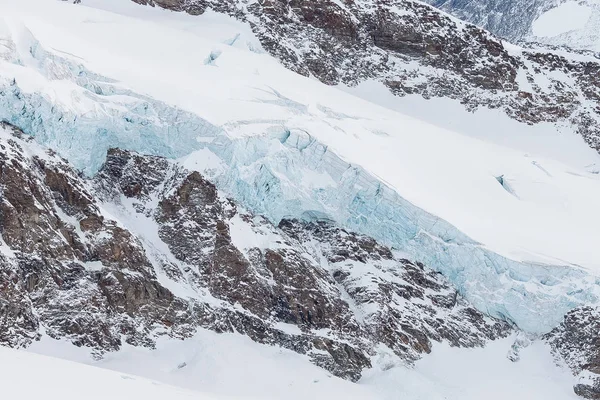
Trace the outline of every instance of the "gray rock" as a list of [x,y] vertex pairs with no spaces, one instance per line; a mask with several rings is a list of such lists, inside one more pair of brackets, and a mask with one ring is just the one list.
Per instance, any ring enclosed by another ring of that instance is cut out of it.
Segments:
[[[460,347],[482,346],[488,341],[508,335],[512,329],[504,322],[488,318],[469,305],[443,277],[424,266],[396,257],[391,250],[368,237],[343,230],[327,222],[281,221],[278,227],[248,212],[218,192],[215,186],[197,172],[188,172],[167,159],[111,149],[105,163],[95,178],[85,178],[50,151],[45,152],[13,127],[3,125],[14,132],[14,138],[0,138],[0,231],[3,242],[0,263],[0,344],[23,348],[39,338],[43,329],[49,337],[69,339],[74,345],[89,347],[96,357],[120,349],[124,341],[135,346],[153,347],[158,335],[187,338],[200,328],[243,334],[260,343],[280,346],[308,356],[316,364],[341,377],[357,381],[381,343],[387,345],[403,362],[412,363],[425,353],[429,353],[434,342],[445,341]],[[247,243],[260,243],[262,235],[269,237],[264,246],[245,246],[232,232],[242,225]],[[148,227],[128,227],[128,221],[138,218],[148,220]],[[181,297],[167,288],[183,287],[188,295]],[[156,236],[148,235],[147,229],[156,229]],[[106,213],[107,206],[117,214]]]
[[580,396],[590,399],[600,399],[600,309],[595,307],[582,307],[571,311],[565,316],[563,323],[543,337],[550,344],[558,361],[569,366],[578,377],[578,382],[574,387],[574,391]]

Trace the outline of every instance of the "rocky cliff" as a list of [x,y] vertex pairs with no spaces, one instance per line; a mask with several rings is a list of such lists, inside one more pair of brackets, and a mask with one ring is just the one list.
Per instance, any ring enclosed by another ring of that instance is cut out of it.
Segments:
[[0,230],[2,237],[0,268],[0,344],[24,348],[42,335],[67,339],[76,345],[90,347],[97,358],[126,344],[152,347],[157,336],[188,337],[199,327],[221,332],[239,332],[259,342],[281,346],[309,356],[314,363],[342,377],[356,381],[382,344],[409,365],[430,350],[435,342],[444,341],[460,347],[483,346],[487,341],[508,335],[511,329],[506,323],[487,317],[469,305],[441,276],[421,264],[405,260],[370,238],[343,230],[328,222],[304,222],[284,219],[277,227],[229,200],[197,172],[190,172],[163,158],[146,156],[115,149],[110,150],[102,170],[93,178],[84,178],[51,151],[45,151],[15,128],[4,123],[0,132]]

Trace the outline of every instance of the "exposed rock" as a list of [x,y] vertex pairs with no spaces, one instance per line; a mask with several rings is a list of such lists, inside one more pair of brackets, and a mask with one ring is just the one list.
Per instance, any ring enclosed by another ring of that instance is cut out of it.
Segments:
[[228,14],[249,23],[265,49],[290,69],[306,76],[313,76],[325,83],[355,85],[370,78],[382,82],[396,95],[419,94],[426,98],[446,97],[458,100],[470,111],[482,107],[502,110],[510,117],[527,124],[546,122],[571,125],[593,149],[600,151],[600,121],[598,114],[600,95],[600,65],[591,54],[570,54],[562,49],[558,51],[532,45],[522,49],[508,47],[499,39],[476,26],[461,22],[426,4],[411,0],[318,0],[266,0],[258,3],[241,0],[133,0],[139,3],[153,5],[199,15],[207,9]]
[[486,341],[506,336],[511,329],[506,323],[488,318],[469,305],[440,275],[422,265],[403,260],[371,238],[343,230],[327,222],[282,221],[278,228],[259,216],[252,215],[218,192],[215,186],[197,172],[187,171],[165,159],[111,149],[100,172],[91,180],[80,175],[53,153],[42,149],[7,125],[0,129],[0,187],[3,195],[0,205],[0,343],[15,347],[27,346],[44,332],[52,338],[66,338],[76,345],[90,347],[96,356],[120,349],[123,340],[132,345],[153,347],[158,334],[186,338],[199,328],[244,334],[261,343],[281,346],[308,356],[314,363],[345,379],[358,380],[380,345],[386,345],[403,361],[409,364],[430,351],[435,341],[446,341],[455,346],[483,346]]
[[442,276],[420,264],[414,264],[407,260],[395,257],[390,250],[368,237],[343,230],[326,222],[305,223],[283,220],[279,226],[291,236],[303,241],[316,240],[321,244],[320,253],[314,256],[327,259],[331,273],[358,312],[357,316],[364,327],[378,342],[383,343],[408,362],[416,360],[423,354],[431,351],[432,341],[446,341],[454,346],[466,347],[483,346],[487,340],[506,336],[510,329],[507,324],[488,318],[467,304]]
[[[0,186],[2,190],[2,201],[0,205],[0,231],[8,252],[2,259],[0,273],[10,278],[3,285],[4,299],[14,299],[5,310],[2,328],[25,329],[30,332],[42,324],[50,337],[70,337],[75,344],[93,347],[98,353],[119,348],[123,336],[126,341],[136,344],[148,341],[139,334],[144,330],[148,332],[169,317],[165,310],[176,313],[179,307],[170,292],[158,284],[154,270],[138,240],[129,232],[103,216],[87,182],[78,175],[68,164],[51,153],[44,154],[42,150],[20,138],[18,131],[12,139],[3,136],[0,146]],[[22,336],[19,342],[25,345],[38,335],[36,331]],[[1,342],[13,343],[17,335],[10,334],[0,337]]]
[[580,396],[590,399],[600,399],[600,309],[592,307],[584,307],[573,310],[565,315],[563,323],[543,337],[551,346],[558,360],[567,364],[578,377],[578,382],[574,387],[574,391]]

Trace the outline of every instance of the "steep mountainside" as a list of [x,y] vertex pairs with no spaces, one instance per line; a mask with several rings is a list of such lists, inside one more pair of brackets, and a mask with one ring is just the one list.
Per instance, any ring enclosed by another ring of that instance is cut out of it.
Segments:
[[[0,2],[0,344],[72,358],[76,353],[121,370],[154,371],[184,383],[211,382],[214,362],[202,360],[213,342],[212,358],[224,364],[249,363],[262,383],[286,375],[276,386],[301,398],[315,398],[295,385],[295,370],[317,390],[334,381],[351,390],[375,382],[377,396],[355,395],[359,398],[480,399],[490,394],[489,376],[515,383],[492,394],[499,398],[566,399],[577,394],[592,398],[599,393],[594,308],[600,306],[600,261],[595,254],[600,237],[600,174],[599,64],[592,55],[511,45],[418,1],[332,1],[153,0],[144,6],[128,0],[43,1]],[[469,134],[436,123],[455,111],[472,129]],[[425,106],[418,120],[397,104]],[[500,132],[507,142],[487,140],[489,130]],[[435,366],[451,353],[445,372]],[[347,397],[334,390],[326,399]],[[164,368],[153,357],[170,359]],[[259,347],[260,357],[245,357]]]
[[217,1],[203,0],[135,0],[143,4],[150,4],[200,15],[208,9],[229,14],[249,23],[265,49],[280,60],[287,67],[303,75],[311,75],[328,84],[344,83],[351,85],[370,79],[381,81],[397,96],[416,93],[426,97],[447,97],[458,100],[471,110],[482,107],[503,109],[510,117],[527,124],[546,122],[571,125],[595,150],[600,150],[600,121],[597,114],[600,98],[600,66],[593,56],[570,55],[537,48],[525,49],[509,46],[483,30],[452,18],[423,3],[409,0],[396,0],[373,2],[364,0],[342,2],[330,0],[245,2],[240,0]]
[[[193,16],[116,0],[101,1],[107,12],[87,5],[27,0],[31,3],[7,3],[6,17],[0,21],[2,43],[0,65],[0,116],[57,152],[87,174],[95,174],[104,163],[107,150],[114,147],[178,159],[188,170],[199,172],[244,208],[278,225],[282,219],[317,220],[328,219],[345,228],[370,237],[443,274],[477,309],[537,334],[546,333],[561,322],[565,313],[578,306],[598,303],[600,291],[595,275],[600,266],[594,252],[599,236],[600,212],[594,200],[600,191],[594,164],[600,157],[571,132],[575,145],[565,149],[561,142],[550,155],[535,151],[552,135],[550,128],[537,133],[533,154],[458,134],[373,104],[287,70],[262,50],[248,26],[215,11]],[[532,134],[527,125],[510,121],[515,125],[504,136],[516,138]],[[551,156],[567,153],[573,162],[565,165]]]
[[305,223],[283,219],[277,228],[263,218],[248,213],[222,195],[197,172],[189,172],[163,158],[143,156],[115,149],[110,151],[102,169],[92,181],[81,177],[65,161],[29,142],[14,128],[3,125],[0,146],[0,185],[3,197],[0,206],[0,225],[2,234],[0,343],[16,347],[27,346],[44,333],[55,339],[66,338],[76,345],[92,347],[98,356],[127,344],[152,347],[157,336],[190,337],[199,326],[220,332],[240,332],[259,342],[278,345],[309,356],[315,363],[342,377],[357,380],[380,345],[385,345],[408,364],[430,351],[433,341],[445,341],[461,347],[482,346],[489,340],[506,336],[511,330],[506,323],[488,318],[468,304],[438,273],[399,257],[370,238],[348,232],[326,222]]
[[543,10],[551,7],[557,0],[485,0],[481,1],[473,0],[425,0],[425,2],[451,14],[462,20],[479,26],[495,34],[512,42],[516,42],[526,37],[529,33],[533,22],[540,14]]

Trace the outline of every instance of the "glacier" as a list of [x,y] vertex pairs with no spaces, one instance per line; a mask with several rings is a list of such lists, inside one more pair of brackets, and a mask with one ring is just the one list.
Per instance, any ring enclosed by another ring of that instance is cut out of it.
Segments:
[[[94,102],[94,112],[81,114],[58,106],[41,94],[23,92],[16,80],[5,81],[0,88],[0,119],[10,122],[32,135],[41,143],[56,150],[85,173],[92,174],[102,165],[107,149],[114,147],[180,159],[185,166],[199,170],[215,181],[220,188],[254,212],[265,215],[275,225],[283,218],[314,219],[326,218],[352,230],[368,235],[441,272],[479,309],[515,324],[525,330],[536,333],[546,332],[559,323],[565,313],[578,305],[598,302],[599,281],[576,268],[520,263],[501,256],[487,249],[447,222],[426,212],[403,198],[379,179],[359,166],[346,162],[305,131],[297,129],[273,128],[258,136],[231,138],[224,130],[193,114],[130,91],[119,90],[110,80],[58,56],[50,56],[36,45],[31,53],[40,63],[40,71],[51,80],[59,67],[68,78],[79,86],[86,101]],[[291,99],[279,99],[293,105]]]
[[[254,211],[266,215],[274,224],[283,218],[328,218],[347,228],[370,236],[404,253],[407,258],[422,262],[445,275],[474,306],[492,315],[516,324],[520,328],[533,333],[544,333],[560,322],[565,312],[579,305],[597,303],[600,281],[577,268],[517,262],[496,254],[470,238],[449,223],[424,211],[401,197],[392,189],[360,167],[345,162],[304,131],[287,131],[264,136],[233,140],[218,140],[206,147],[223,162],[225,167],[213,172],[211,177],[225,191]],[[326,173],[326,181],[305,182],[305,177],[316,173]]]
[[[241,91],[230,76],[201,91],[185,94],[171,92],[165,102],[157,93],[163,88],[149,80],[124,84],[123,75],[99,73],[103,66],[88,61],[92,54],[80,49],[81,57],[43,43],[52,39],[28,29],[46,29],[41,25],[8,17],[0,20],[0,118],[17,126],[43,144],[54,149],[85,173],[91,175],[99,169],[109,148],[115,147],[177,159],[186,167],[200,171],[216,183],[219,188],[252,211],[263,215],[276,225],[282,218],[328,219],[391,246],[407,258],[422,262],[445,275],[474,306],[489,314],[506,320],[529,332],[542,334],[557,325],[568,310],[583,304],[597,304],[600,294],[600,281],[593,272],[570,261],[561,262],[559,257],[542,257],[529,261],[508,257],[482,241],[474,239],[456,226],[401,194],[402,185],[388,182],[393,173],[383,177],[372,168],[349,157],[344,138],[335,148],[324,131],[326,123],[332,132],[342,132],[348,143],[352,140],[376,142],[394,133],[394,129],[378,121],[368,121],[372,130],[366,140],[361,135],[366,128],[356,109],[342,112],[349,98],[320,99],[316,105],[302,99],[333,92],[288,96],[289,88],[300,83],[311,90],[311,83],[282,71],[281,81],[268,77],[268,72],[283,70],[279,65],[270,64],[263,70],[246,74],[259,76],[249,83],[251,90]],[[197,60],[207,81],[229,63],[240,69],[239,49],[229,49],[229,45],[212,43],[197,53]],[[507,194],[495,179],[500,173],[490,174],[490,189]],[[230,105],[217,115],[209,113],[212,102],[215,108]],[[204,108],[190,108],[189,99],[197,99]],[[105,13],[88,15],[86,20],[108,18]],[[142,74],[133,64],[127,76]],[[408,174],[405,164],[396,173]],[[526,188],[516,185],[515,191],[524,193]],[[314,124],[315,114],[325,123]],[[218,53],[207,66],[206,58]],[[342,105],[334,109],[331,105],[339,100]],[[443,182],[451,188],[454,182]],[[178,106],[177,97],[184,97]],[[533,170],[542,173],[533,163]]]

